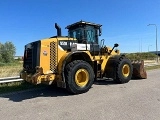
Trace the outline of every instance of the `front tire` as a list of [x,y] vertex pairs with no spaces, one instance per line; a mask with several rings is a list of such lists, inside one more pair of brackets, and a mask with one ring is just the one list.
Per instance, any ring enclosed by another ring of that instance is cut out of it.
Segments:
[[66,66],[65,71],[65,76],[67,88],[70,92],[74,94],[78,94],[86,92],[90,89],[94,81],[94,73],[93,69],[90,64],[84,61],[80,60],[76,60],[71,62]]
[[121,83],[120,84],[129,82],[131,79],[133,71],[133,67],[130,60],[123,56],[121,56],[118,61],[116,65],[116,79],[113,80],[117,83]]

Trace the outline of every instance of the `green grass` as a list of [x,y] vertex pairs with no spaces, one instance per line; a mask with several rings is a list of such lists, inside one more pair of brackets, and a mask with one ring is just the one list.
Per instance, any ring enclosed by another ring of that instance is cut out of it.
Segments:
[[127,53],[125,54],[127,58],[131,59],[132,60],[152,60],[156,59],[157,55],[153,54],[155,53],[141,52],[143,53]]
[[19,76],[19,74],[23,67],[22,68],[22,63],[14,62],[16,63],[7,63],[9,64],[0,63],[0,78],[5,77],[15,76]]
[[145,67],[147,71],[148,70],[159,69],[160,69],[160,65],[155,65],[157,66],[149,66]]

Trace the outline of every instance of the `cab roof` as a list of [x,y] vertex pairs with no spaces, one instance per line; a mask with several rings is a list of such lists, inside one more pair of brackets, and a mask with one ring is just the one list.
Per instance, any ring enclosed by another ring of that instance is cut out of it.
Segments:
[[83,21],[82,20],[80,21],[67,26],[66,29],[71,29],[76,27],[88,25],[89,26],[93,26],[97,28],[100,28],[102,25],[89,22]]

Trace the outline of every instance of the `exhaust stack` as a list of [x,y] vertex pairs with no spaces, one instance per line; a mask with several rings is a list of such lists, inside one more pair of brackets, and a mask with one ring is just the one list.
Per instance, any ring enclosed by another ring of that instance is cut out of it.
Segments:
[[57,30],[57,36],[61,36],[61,29],[57,23],[55,23],[55,27]]

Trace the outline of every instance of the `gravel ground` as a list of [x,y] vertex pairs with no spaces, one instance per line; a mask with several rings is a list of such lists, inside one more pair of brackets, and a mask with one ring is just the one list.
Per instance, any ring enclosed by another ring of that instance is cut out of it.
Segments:
[[0,119],[3,120],[63,120],[160,120],[160,78],[159,80],[160,69],[156,69],[158,70],[153,70],[148,72],[148,79],[140,80],[132,80],[126,84],[115,84],[111,81],[102,81],[96,82],[88,92],[83,94],[77,95],[69,95],[65,90],[56,88],[52,88],[48,87],[36,90],[31,90],[14,93],[10,94],[2,95],[0,97]]

